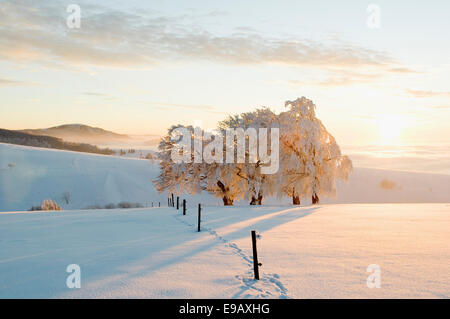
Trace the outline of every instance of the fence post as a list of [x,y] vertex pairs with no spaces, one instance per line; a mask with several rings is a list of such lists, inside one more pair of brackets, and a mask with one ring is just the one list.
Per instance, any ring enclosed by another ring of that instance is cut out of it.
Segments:
[[161,207],[161,203],[159,201],[158,203],[158,207]]
[[171,200],[172,207],[174,207],[174,195],[172,192],[171,197],[172,195]]
[[198,207],[198,232],[200,232],[201,228],[201,205],[199,202]]
[[263,265],[262,264],[258,262],[257,250],[256,241],[256,234],[255,230],[252,230],[251,233],[252,241],[253,255],[254,273],[255,280],[259,280],[259,266]]
[[177,196],[177,206],[176,207],[178,211],[179,208],[179,196]]
[[154,207],[153,202],[152,203],[152,207]]
[[187,200],[183,199],[183,215],[186,215],[186,201]]

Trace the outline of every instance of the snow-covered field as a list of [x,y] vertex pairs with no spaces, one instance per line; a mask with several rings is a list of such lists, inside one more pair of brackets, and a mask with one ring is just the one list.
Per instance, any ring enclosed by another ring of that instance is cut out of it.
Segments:
[[[23,211],[40,204],[44,199],[53,199],[65,209],[84,209],[90,206],[114,204],[124,201],[150,206],[160,201],[162,206],[167,204],[167,194],[158,194],[153,186],[152,181],[159,173],[158,165],[149,160],[145,160],[36,148],[0,143],[0,211]],[[363,168],[355,168],[347,183],[338,182],[338,197],[334,199],[323,199],[322,203],[391,203],[450,202],[450,175],[444,175],[382,170]],[[222,205],[221,200],[207,194],[186,197],[189,203],[200,202],[210,205]],[[288,198],[280,199],[268,198],[264,200],[264,205],[288,205],[292,201]],[[70,194],[70,202],[67,204],[63,197],[66,193]],[[242,201],[235,204],[247,206],[249,201]],[[309,204],[308,198],[301,203]]]
[[[196,233],[196,210],[190,209],[185,217],[174,208],[156,208],[119,210],[7,213],[0,214],[0,298],[20,297],[87,298],[301,298],[450,298],[450,245],[450,204],[346,204],[296,208],[278,207],[205,207],[203,214],[203,232]],[[253,281],[250,232],[253,228],[263,236],[258,242],[259,259],[262,264],[260,281]],[[81,268],[81,289],[66,288],[66,266],[77,263]],[[381,288],[368,288],[365,281],[370,274],[365,270],[372,263],[381,267]]]
[[[338,199],[321,201],[326,205],[297,207],[289,206],[289,200],[267,199],[262,207],[250,207],[246,201],[240,201],[236,207],[222,207],[219,199],[207,194],[188,196],[188,215],[184,216],[174,208],[167,208],[167,194],[158,195],[151,182],[158,173],[158,166],[149,161],[0,144],[0,212],[0,244],[0,298],[24,297],[79,298],[145,297],[150,298],[396,298],[450,298],[450,176],[429,174],[356,168],[347,184],[338,184]],[[253,281],[250,232],[253,228],[263,236],[258,242],[262,274],[260,281]],[[162,208],[82,210],[91,205],[117,204],[122,201],[146,204],[161,202]],[[81,289],[69,289],[66,285],[68,264],[78,264],[81,268]],[[41,203],[45,199],[57,200],[66,210],[58,212],[21,212]],[[380,265],[381,273],[381,288],[368,288],[365,281],[370,274],[366,270],[370,264]],[[207,205],[203,211],[203,232],[196,233],[197,206],[199,202]],[[64,193],[70,193],[70,204],[64,203]]]

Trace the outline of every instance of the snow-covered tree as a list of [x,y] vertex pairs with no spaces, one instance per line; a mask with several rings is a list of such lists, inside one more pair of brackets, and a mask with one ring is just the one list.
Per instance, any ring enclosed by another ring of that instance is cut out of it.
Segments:
[[[246,184],[244,198],[250,201],[250,205],[261,205],[264,197],[274,194],[274,175],[263,174],[261,170],[265,160],[261,158],[257,143],[252,143],[251,138],[255,139],[259,138],[259,147],[266,141],[261,139],[258,135],[259,129],[263,128],[267,129],[274,128],[278,128],[278,122],[276,114],[272,112],[269,108],[261,108],[254,111],[231,116],[223,121],[219,122],[219,128],[226,137],[228,149],[233,144],[233,158],[237,160],[241,148],[243,155],[244,163],[236,166],[238,177],[244,180]],[[241,128],[241,139],[237,136],[226,133],[232,128],[236,133]],[[250,159],[254,157],[253,161]]]
[[278,196],[288,195],[292,197],[294,206],[300,204],[300,198],[311,197],[313,203],[318,203],[321,196],[334,196],[336,192],[335,179],[340,178],[347,179],[352,167],[351,162],[347,157],[342,155],[339,147],[334,138],[326,129],[322,123],[315,115],[315,106],[312,101],[303,97],[293,101],[287,101],[285,104],[288,110],[279,114],[280,128],[280,170],[277,181],[278,191]]
[[[159,152],[158,155],[160,170],[160,175],[153,181],[156,188],[160,193],[167,190],[169,192],[179,194],[184,192],[192,194],[198,193],[205,189],[203,181],[204,179],[204,163],[194,163],[193,158],[194,154],[192,153],[190,148],[186,149],[179,148],[180,139],[183,138],[182,133],[189,132],[192,139],[194,130],[193,126],[174,125],[168,129],[168,133],[162,138],[158,147]],[[180,161],[173,161],[172,154],[173,150],[177,151],[180,157]]]
[[[239,165],[235,163],[228,164],[209,160],[212,158],[223,158],[225,155],[225,149],[223,144],[219,144],[217,148],[213,148],[212,140],[222,138],[220,134],[216,135],[188,126],[177,125],[169,128],[167,135],[162,138],[159,146],[160,174],[154,182],[155,187],[160,193],[166,190],[175,194],[188,193],[193,194],[205,191],[211,192],[216,196],[222,198],[224,205],[233,205],[234,200],[238,198],[243,198],[246,187],[245,183],[238,177],[239,171]],[[190,132],[192,148],[176,149],[180,144],[180,132]],[[177,150],[182,159],[178,162],[173,160],[173,149],[177,154]],[[197,157],[201,159],[197,161]]]
[[[159,156],[161,173],[154,182],[158,192],[168,191],[178,194],[185,192],[192,194],[208,191],[221,198],[225,205],[232,205],[236,199],[248,199],[251,205],[260,205],[264,197],[275,195],[279,197],[288,196],[292,198],[294,206],[300,204],[300,198],[311,198],[314,205],[321,197],[336,195],[336,179],[347,179],[353,165],[347,157],[342,155],[340,149],[335,140],[315,114],[315,106],[312,101],[303,97],[286,103],[287,110],[277,115],[267,108],[258,109],[254,111],[231,116],[218,124],[218,133],[206,132],[199,128],[179,125],[169,128],[167,135],[162,138],[159,147]],[[267,167],[269,155],[265,150],[279,156],[279,170],[273,174],[264,174],[263,169]],[[272,145],[272,136],[267,130],[279,129],[279,150]]]
[[223,163],[213,163],[206,166],[206,190],[212,193],[217,197],[222,198],[224,205],[227,206],[232,205],[236,199],[243,199],[246,193],[247,186],[246,181],[242,179],[238,176],[239,172],[239,164],[231,163],[233,164]]

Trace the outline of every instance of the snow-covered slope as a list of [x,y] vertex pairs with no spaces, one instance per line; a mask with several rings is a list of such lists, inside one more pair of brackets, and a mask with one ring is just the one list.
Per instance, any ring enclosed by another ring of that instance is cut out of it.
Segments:
[[[12,145],[0,144],[0,211],[11,210],[27,210],[34,205],[38,205],[45,199],[51,199],[56,201],[66,209],[83,208],[94,205],[116,204],[123,201],[147,204],[163,198],[157,195],[152,184],[152,180],[157,173],[157,166],[152,165],[150,161],[127,159],[116,157],[27,147]],[[70,203],[66,204],[62,196],[66,192],[70,194]]]
[[[8,213],[0,213],[0,298],[96,298],[351,298],[450,298],[450,275],[448,268],[450,261],[450,204],[345,204],[295,208],[289,207],[203,207],[203,232],[196,232],[197,209],[189,209],[185,217],[174,208]],[[250,232],[253,228],[263,236],[258,241],[258,253],[261,264],[261,281],[253,281]],[[78,264],[81,270],[81,289],[70,289],[65,285],[69,274],[65,271],[69,264]],[[368,288],[366,283],[369,274],[367,267],[374,264],[380,267],[380,288]]]
[[[450,256],[448,241],[450,237],[450,176],[356,168],[347,184],[339,184],[336,203],[383,202],[444,202],[440,204],[351,204],[296,207],[288,206],[289,199],[268,198],[263,207],[251,207],[244,201],[233,207],[222,207],[220,200],[208,194],[188,196],[188,215],[184,216],[173,208],[167,208],[167,194],[158,195],[151,182],[158,173],[158,167],[152,161],[0,144],[0,211],[26,210],[46,199],[57,200],[67,210],[59,212],[18,212],[0,213],[0,298],[19,297],[88,297],[209,298],[294,298],[365,297],[369,298],[412,297],[426,297],[449,298],[450,282],[448,267]],[[257,282],[252,279],[252,264],[249,231],[255,228],[263,237],[258,243],[260,257],[263,264],[261,280]],[[163,207],[121,210],[72,210],[94,205],[116,204],[123,201],[145,204],[161,202]],[[71,290],[66,285],[68,264],[77,264],[81,267],[82,289]],[[369,289],[366,284],[367,268],[371,263],[381,267],[381,289]],[[206,204],[203,211],[203,232],[196,233],[196,206],[198,202]],[[64,193],[70,193],[70,204],[64,204]]]
[[[27,210],[47,199],[55,200],[66,209],[83,209],[89,206],[115,204],[124,201],[151,206],[152,201],[156,206],[159,201],[163,205],[167,205],[167,194],[157,194],[151,181],[159,174],[158,166],[150,161],[134,159],[28,147],[0,143],[0,211],[20,211]],[[359,168],[355,168],[348,183],[338,183],[338,198],[323,200],[324,203],[374,203],[407,202],[450,202],[450,176],[444,175],[404,172]],[[208,193],[195,196],[186,196],[189,205],[195,205],[200,202],[210,205],[220,205],[221,201]],[[275,198],[267,198],[264,203],[268,205],[290,204],[290,200],[286,198],[281,201]],[[66,193],[70,194],[70,203],[66,204],[64,197]],[[237,205],[248,205],[247,201],[242,201]],[[301,203],[309,204],[307,199]]]

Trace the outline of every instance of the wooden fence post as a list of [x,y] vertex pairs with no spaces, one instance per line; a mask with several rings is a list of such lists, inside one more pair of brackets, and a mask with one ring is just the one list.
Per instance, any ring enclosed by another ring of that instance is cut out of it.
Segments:
[[201,228],[201,205],[199,202],[198,207],[198,232],[200,232]]
[[187,200],[183,199],[183,215],[186,215],[186,201]]
[[179,196],[177,196],[177,206],[176,207],[178,211],[179,209]]
[[172,207],[174,207],[174,195],[172,192],[171,197],[172,195],[171,199]]
[[261,279],[259,277],[259,266],[263,265],[262,264],[258,262],[257,250],[256,239],[256,234],[255,230],[252,230],[251,233],[252,240],[253,256],[254,274],[255,279],[257,280]]
[[161,207],[161,203],[159,201],[158,203],[158,207]]

